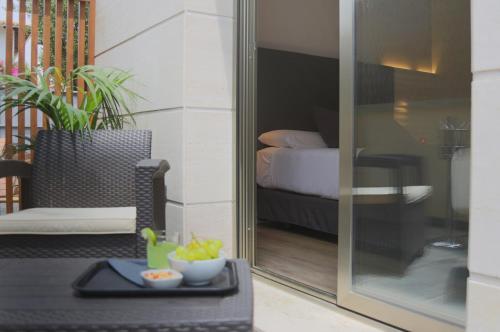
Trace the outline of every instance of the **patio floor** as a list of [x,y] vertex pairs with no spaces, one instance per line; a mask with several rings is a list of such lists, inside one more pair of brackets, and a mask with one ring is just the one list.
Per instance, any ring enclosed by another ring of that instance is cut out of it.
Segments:
[[254,324],[256,332],[302,332],[306,331],[323,332],[341,331],[360,332],[399,331],[392,328],[340,308],[332,304],[328,304],[321,301],[310,300],[299,295],[293,291],[285,289],[257,276],[254,276]]

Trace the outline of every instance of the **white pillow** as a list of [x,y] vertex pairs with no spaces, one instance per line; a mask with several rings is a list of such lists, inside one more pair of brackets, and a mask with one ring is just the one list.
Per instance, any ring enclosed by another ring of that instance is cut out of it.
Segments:
[[305,131],[295,130],[274,130],[261,134],[258,138],[259,142],[265,145],[284,148],[305,149],[323,148],[327,148],[326,144],[318,132]]

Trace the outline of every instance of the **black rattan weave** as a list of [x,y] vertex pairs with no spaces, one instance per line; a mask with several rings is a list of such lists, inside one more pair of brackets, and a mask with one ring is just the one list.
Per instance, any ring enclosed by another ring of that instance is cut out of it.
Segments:
[[38,133],[33,166],[33,204],[37,207],[110,207],[131,206],[135,205],[134,181],[135,167],[139,161],[150,158],[151,152],[151,132],[139,130],[127,131],[116,131],[100,130],[92,133],[92,138],[88,133],[83,136],[62,131],[42,131]]
[[253,295],[251,275],[248,264],[242,260],[236,261],[239,282],[238,291],[225,296],[197,296],[86,298],[75,297],[70,284],[96,260],[94,259],[0,259],[0,331],[5,332],[159,332],[251,332],[253,323]]
[[[146,130],[98,130],[90,134],[73,134],[62,131],[40,131],[37,136],[35,154],[30,178],[27,164],[17,165],[21,162],[0,161],[0,177],[15,175],[21,176],[24,189],[22,200],[22,208],[35,207],[116,207],[137,206],[137,230],[155,224],[155,228],[164,228],[166,195],[165,197],[164,174],[169,168],[167,161],[157,160],[149,160],[151,153],[151,132]],[[136,234],[106,235],[0,235],[0,257],[145,257],[144,245],[137,231]],[[20,170],[16,175],[15,169]]]

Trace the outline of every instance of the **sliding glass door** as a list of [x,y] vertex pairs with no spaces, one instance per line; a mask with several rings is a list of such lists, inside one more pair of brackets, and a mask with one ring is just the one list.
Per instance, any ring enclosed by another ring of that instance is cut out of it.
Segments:
[[338,303],[348,308],[412,331],[437,331],[460,330],[465,320],[465,297],[466,293],[470,146],[470,0],[340,0],[340,108],[341,136],[339,260],[340,264]]

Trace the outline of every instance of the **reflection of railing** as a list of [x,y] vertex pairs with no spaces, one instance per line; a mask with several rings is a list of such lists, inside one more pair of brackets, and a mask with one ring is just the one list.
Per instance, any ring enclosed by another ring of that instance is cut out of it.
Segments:
[[[452,182],[451,178],[452,160],[455,153],[462,149],[470,148],[470,131],[468,123],[464,123],[459,127],[452,125],[448,125],[441,128],[443,142],[440,148],[440,157],[447,161],[447,211],[447,215],[446,220],[448,231],[447,237],[441,241],[434,242],[433,245],[438,247],[453,248],[462,248],[463,244],[456,239],[455,232],[455,222],[454,211],[452,203]],[[450,123],[450,119],[447,119],[446,125]]]
[[441,158],[445,159],[450,160],[455,152],[460,149],[470,147],[470,129],[466,128],[442,128],[443,144],[441,145],[440,154]]
[[[0,39],[0,42],[5,42],[5,73],[14,75],[18,73],[24,73],[27,65],[34,67],[39,65],[44,69],[53,66],[60,67],[65,74],[74,69],[75,59],[78,66],[86,64],[93,64],[95,48],[95,0],[16,0],[6,0],[6,8],[5,17],[0,19],[5,21],[5,41]],[[38,123],[36,109],[31,109],[29,127],[25,122],[25,115],[22,111],[17,117],[17,144],[25,144],[26,128],[29,128],[29,136],[34,139],[39,126],[47,127],[47,119],[44,118],[43,124]],[[8,109],[5,113],[5,147],[13,146],[13,109]],[[6,213],[13,212],[14,202],[14,183],[12,178],[6,178],[5,183],[5,196]],[[78,80],[77,85],[79,92],[78,101],[82,100],[83,80]],[[26,153],[20,151],[14,158],[26,161]],[[67,100],[73,100],[72,89],[68,89]],[[40,57],[38,53],[40,43],[44,46]],[[27,37],[31,39],[31,45],[26,44]],[[27,47],[30,54],[29,59],[26,53]],[[36,76],[32,75],[32,80],[36,80]],[[31,19],[31,22],[26,22],[26,18]],[[55,93],[61,94],[62,90]],[[16,3],[16,11],[13,10]]]

